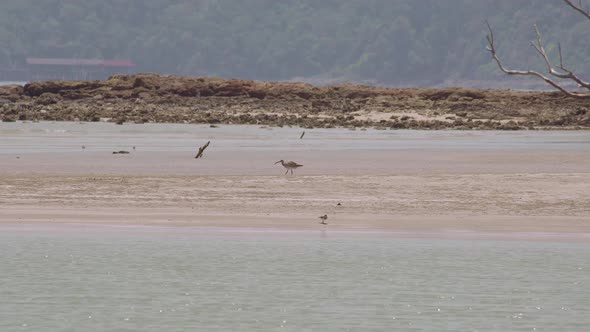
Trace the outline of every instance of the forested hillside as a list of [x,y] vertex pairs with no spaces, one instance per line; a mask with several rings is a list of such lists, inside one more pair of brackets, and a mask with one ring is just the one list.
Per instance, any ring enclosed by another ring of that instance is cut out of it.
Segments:
[[394,85],[433,85],[447,82],[486,81],[504,79],[485,50],[485,18],[489,20],[495,30],[499,53],[507,65],[513,67],[543,69],[543,64],[530,47],[534,34],[532,24],[538,23],[551,56],[556,57],[556,41],[562,42],[566,62],[586,77],[590,76],[590,23],[558,0],[320,0],[180,0],[176,1],[158,0],[1,0],[0,5],[0,66],[7,66],[22,62],[25,57],[131,58],[137,65],[135,71],[193,75],[201,75],[269,80],[310,79],[344,79]]

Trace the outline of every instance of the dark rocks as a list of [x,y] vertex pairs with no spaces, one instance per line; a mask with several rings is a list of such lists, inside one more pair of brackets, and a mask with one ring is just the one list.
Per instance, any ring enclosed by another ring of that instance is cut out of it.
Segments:
[[60,95],[48,92],[44,92],[46,93],[42,93],[39,97],[35,99],[35,103],[41,105],[48,105],[55,104],[62,100],[63,99]]
[[43,82],[37,82],[29,83],[24,86],[24,94],[28,95],[33,97],[42,95],[44,93],[49,93],[60,94],[69,91],[75,91],[80,92],[86,90],[93,90],[101,87],[105,85],[105,81],[45,81]]
[[17,119],[13,116],[9,115],[3,115],[1,118],[2,122],[15,122],[16,120]]
[[399,89],[350,84],[317,87],[309,84],[293,82],[264,82],[238,79],[200,78],[150,74],[115,75],[104,81],[57,81],[29,83],[25,87],[17,86],[0,87],[0,119],[7,121],[22,120],[70,120],[144,123],[151,122],[201,123],[214,124],[226,123],[326,128],[335,127],[358,128],[364,127],[402,129],[486,129],[507,130],[547,128],[590,128],[590,101],[563,97],[558,93],[512,91],[508,90],[480,90],[460,88],[429,88]]
[[148,87],[148,85],[145,81],[145,80],[140,77],[136,77],[132,86],[132,88],[144,88]]
[[7,85],[5,86],[0,86],[0,100],[4,100],[4,102],[15,102],[21,99],[24,93],[24,89],[22,86],[18,85]]
[[15,96],[19,96],[23,94],[25,89],[21,86],[16,84],[13,84],[11,85],[0,86],[0,96],[10,96],[14,95]]

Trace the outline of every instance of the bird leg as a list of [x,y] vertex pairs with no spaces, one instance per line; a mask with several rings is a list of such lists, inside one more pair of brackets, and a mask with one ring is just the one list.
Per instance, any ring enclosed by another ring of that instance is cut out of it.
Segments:
[[288,168],[286,172],[284,175],[287,175],[289,171]]

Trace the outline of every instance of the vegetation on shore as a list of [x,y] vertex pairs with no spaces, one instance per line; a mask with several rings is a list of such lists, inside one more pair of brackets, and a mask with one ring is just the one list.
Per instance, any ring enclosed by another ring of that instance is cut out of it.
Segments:
[[535,38],[532,26],[537,22],[547,43],[546,47],[550,58],[557,60],[557,41],[561,42],[565,54],[564,62],[583,76],[590,76],[590,64],[587,60],[590,47],[590,27],[581,16],[555,0],[505,0],[483,1],[459,0],[351,0],[347,1],[321,0],[278,1],[274,0],[226,0],[174,1],[154,0],[104,1],[86,0],[70,1],[2,0],[0,7],[0,67],[16,66],[27,57],[96,58],[130,58],[137,64],[137,71],[187,75],[230,77],[264,80],[287,80],[295,78],[339,79],[371,82],[384,85],[432,85],[450,82],[506,80],[485,51],[486,18],[494,28],[499,41],[498,50],[508,67],[521,66],[535,70],[544,70],[544,64],[527,45]]
[[459,88],[389,88],[352,84],[343,84],[317,87],[309,84],[288,82],[271,82],[213,78],[197,78],[151,74],[117,75],[103,81],[58,81],[36,82],[21,86],[16,85],[0,87],[0,120],[5,121],[27,120],[72,121],[99,121],[145,123],[149,122],[231,124],[251,124],[275,126],[332,127],[395,129],[537,129],[548,128],[571,129],[590,129],[590,105],[588,101],[564,96],[558,92],[527,92],[507,90],[483,90]]

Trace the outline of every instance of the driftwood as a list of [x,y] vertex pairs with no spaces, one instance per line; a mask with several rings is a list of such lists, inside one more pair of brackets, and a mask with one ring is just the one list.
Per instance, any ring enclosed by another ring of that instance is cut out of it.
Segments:
[[[540,31],[536,25],[534,27],[536,35],[536,41],[532,41],[531,44],[538,54],[544,60],[549,76],[540,73],[532,70],[520,70],[506,69],[497,54],[493,31],[489,23],[486,21],[489,33],[486,37],[488,44],[487,49],[498,66],[501,71],[509,75],[531,76],[535,76],[543,80],[566,95],[571,97],[582,98],[590,98],[590,92],[578,91],[570,91],[555,80],[550,78],[551,76],[560,79],[573,81],[582,89],[590,90],[590,82],[582,79],[572,70],[564,65],[561,46],[558,42],[559,65],[554,65],[549,58],[546,52]],[[580,0],[577,5],[570,0],[562,0],[569,6],[583,15],[590,20],[590,12],[582,8],[582,4]]]
[[195,159],[202,158],[204,152],[207,147],[209,146],[210,142],[209,140],[204,146],[199,147],[199,149],[197,155],[196,154]]
[[113,151],[112,154],[131,154],[129,153],[131,152],[122,150],[120,151]]

